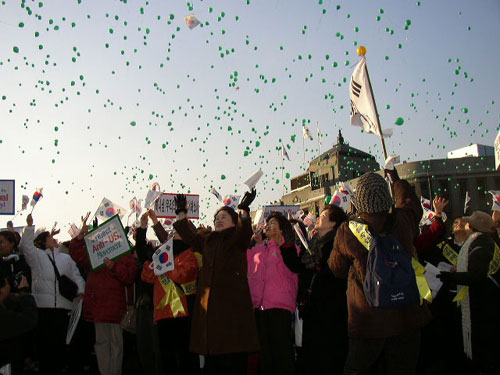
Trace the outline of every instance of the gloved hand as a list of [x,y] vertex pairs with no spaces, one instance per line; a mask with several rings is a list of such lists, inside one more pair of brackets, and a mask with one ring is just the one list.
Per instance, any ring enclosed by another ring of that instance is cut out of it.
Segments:
[[449,282],[451,279],[451,272],[445,272],[441,271],[440,273],[435,276],[442,281],[444,283]]
[[98,219],[96,216],[93,221],[93,229],[97,228],[98,226]]
[[174,198],[175,204],[176,204],[176,208],[175,212],[177,216],[180,212],[185,212],[183,213],[187,214],[187,201],[185,195],[181,194],[177,194]]
[[384,175],[385,177],[389,176],[391,183],[392,184],[398,180],[400,179],[397,171],[395,167],[393,170],[385,169],[384,170]]
[[249,207],[250,205],[254,200],[256,196],[256,190],[254,187],[250,192],[246,192],[242,199],[241,200],[238,206],[238,210],[239,209],[245,210],[248,214],[250,210]]

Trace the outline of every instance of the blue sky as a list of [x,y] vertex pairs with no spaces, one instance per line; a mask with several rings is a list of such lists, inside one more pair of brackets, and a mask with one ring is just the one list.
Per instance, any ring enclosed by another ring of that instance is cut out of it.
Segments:
[[[0,50],[0,154],[4,162],[0,179],[16,179],[17,208],[22,194],[32,195],[36,187],[44,187],[44,196],[34,212],[36,224],[50,226],[57,220],[65,233],[68,222],[77,221],[82,213],[95,210],[104,196],[126,207],[133,196],[144,198],[150,184],[157,181],[165,191],[201,194],[202,215],[210,218],[219,203],[209,192],[213,186],[222,194],[245,193],[241,182],[261,167],[264,173],[255,206],[277,200],[291,177],[305,171],[301,124],[305,121],[315,138],[305,142],[305,160],[317,156],[316,122],[324,134],[322,152],[335,143],[339,128],[351,146],[373,153],[382,162],[381,141],[349,124],[349,78],[358,59],[356,45],[366,45],[368,66],[383,128],[394,127],[394,136],[386,142],[389,152],[409,161],[446,157],[447,151],[473,143],[492,145],[499,126],[498,75],[500,3],[492,0],[475,3],[468,1],[235,1],[194,0],[192,12],[185,1],[28,1],[0,1],[0,31],[3,40]],[[183,16],[193,13],[203,24],[189,31]],[[284,162],[284,179],[281,170],[282,161],[278,149],[283,141],[292,160]],[[402,126],[393,124],[399,116],[405,120]],[[23,215],[15,219],[16,226],[24,223]]]

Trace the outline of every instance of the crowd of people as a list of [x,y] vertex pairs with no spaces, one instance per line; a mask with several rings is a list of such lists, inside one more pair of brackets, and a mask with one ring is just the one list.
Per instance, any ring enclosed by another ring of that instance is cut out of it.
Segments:
[[[136,228],[131,228],[132,252],[115,259],[105,259],[103,267],[92,270],[83,237],[89,232],[88,214],[83,218],[80,233],[70,241],[60,245],[56,239],[57,231],[36,231],[30,214],[22,236],[12,230],[0,231],[0,370],[12,374],[89,374],[116,375],[127,373],[161,375],[166,374],[482,374],[500,374],[500,329],[497,320],[500,315],[500,210],[491,215],[479,211],[453,220],[449,230],[443,216],[449,201],[443,197],[433,199],[434,215],[430,224],[422,225],[422,206],[412,187],[392,170],[385,170],[387,179],[376,173],[366,173],[359,180],[352,198],[353,212],[348,214],[336,205],[326,205],[312,226],[306,227],[301,220],[272,211],[263,226],[253,226],[249,208],[256,195],[255,189],[245,194],[236,209],[223,205],[214,215],[213,227],[195,226],[187,217],[187,198],[180,194],[175,198],[177,219],[169,232],[151,209],[143,214]],[[153,271],[154,254],[167,240],[173,243],[174,269],[159,275]],[[69,312],[78,301],[83,301],[82,317],[71,343],[66,346]],[[431,286],[422,270],[427,263],[440,270]],[[123,318],[133,318],[134,333],[124,332]],[[150,225],[159,240],[157,244],[147,240],[147,230]],[[132,371],[123,366],[132,357],[137,358],[137,365]],[[67,292],[65,279],[72,280],[73,291]]]

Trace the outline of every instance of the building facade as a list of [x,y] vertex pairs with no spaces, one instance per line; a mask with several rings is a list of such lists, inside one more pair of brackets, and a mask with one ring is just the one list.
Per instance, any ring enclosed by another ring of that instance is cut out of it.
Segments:
[[[465,214],[469,215],[476,210],[490,212],[492,203],[492,197],[488,190],[500,190],[500,171],[496,171],[494,156],[490,155],[481,156],[471,156],[456,158],[426,160],[411,162],[405,162],[396,166],[399,176],[409,182],[415,189],[416,194],[432,200],[436,195],[447,197],[451,202],[445,211],[450,218],[464,215],[464,205],[467,192],[470,198],[469,208]],[[333,193],[337,182],[346,181],[355,189],[359,176],[369,171],[383,172],[374,157],[362,151],[349,147],[339,134],[338,144],[317,158],[312,160],[307,173],[291,178],[291,192],[282,197],[283,204],[298,204],[304,212],[319,213],[325,205],[325,198]]]

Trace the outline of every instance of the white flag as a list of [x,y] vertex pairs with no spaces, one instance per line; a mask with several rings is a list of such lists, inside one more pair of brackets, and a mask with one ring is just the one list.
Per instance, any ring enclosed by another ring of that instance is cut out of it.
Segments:
[[240,196],[238,195],[225,195],[223,199],[223,204],[226,206],[232,207],[235,210],[237,210],[238,205],[240,198]]
[[500,210],[500,191],[490,190],[489,193],[492,194],[493,197],[492,210]]
[[286,160],[290,161],[290,158],[283,143],[281,145],[282,157],[288,159]]
[[254,188],[255,186],[263,175],[263,173],[260,169],[253,174],[244,182],[242,183],[248,186],[249,190],[252,190],[253,186]]
[[469,207],[469,203],[471,199],[469,195],[469,193],[467,190],[466,193],[464,207],[464,215],[465,215],[467,210]]
[[220,194],[215,188],[214,186],[211,191],[212,194],[221,202],[222,202],[222,198]]
[[100,219],[105,221],[114,216],[118,214],[121,220],[125,214],[127,210],[124,208],[104,197],[96,212],[95,216]]
[[313,139],[313,138],[308,128],[306,127],[308,126],[302,125],[303,134],[303,138],[306,139]]
[[172,237],[155,251],[152,257],[152,267],[156,276],[164,275],[163,274],[174,269],[173,241],[173,237]]
[[68,232],[70,235],[73,240],[80,232],[80,230],[75,223],[72,223]]
[[[362,127],[365,132],[375,134],[380,136],[379,130],[380,126],[376,114],[374,98],[371,93],[370,82],[368,77],[365,57],[363,56],[354,69],[351,79],[350,88],[351,110],[351,125]],[[392,129],[386,129],[383,133],[383,137],[390,137],[392,134]]]
[[319,127],[319,126],[318,124],[317,129],[318,141],[320,146],[322,146],[322,138],[323,136]]
[[160,185],[156,182],[152,184],[152,185],[146,196],[144,206],[146,210],[148,210],[152,208],[154,204],[161,196],[163,192],[160,189]]

